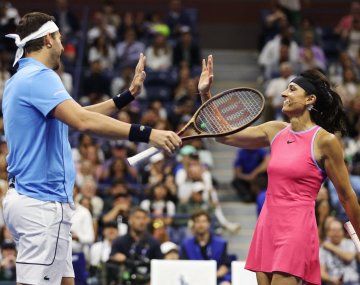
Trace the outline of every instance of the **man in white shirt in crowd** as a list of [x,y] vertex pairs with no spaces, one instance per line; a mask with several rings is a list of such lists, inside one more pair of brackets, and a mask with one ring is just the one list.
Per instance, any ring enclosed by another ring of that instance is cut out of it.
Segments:
[[354,243],[350,240],[344,237],[344,231],[342,223],[335,219],[330,224],[327,233],[327,238],[320,248],[320,255],[321,277],[326,284],[339,285],[355,285],[359,284],[359,275],[357,271],[356,256],[357,252]]

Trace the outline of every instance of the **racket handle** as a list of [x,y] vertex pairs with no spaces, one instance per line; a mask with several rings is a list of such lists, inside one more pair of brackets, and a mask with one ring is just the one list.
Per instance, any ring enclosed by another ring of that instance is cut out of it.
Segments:
[[348,222],[346,222],[344,226],[347,231],[349,234],[355,245],[359,253],[360,251],[360,242],[359,238],[356,233],[353,227],[353,226],[349,220]]
[[160,152],[161,150],[155,147],[151,147],[133,156],[128,158],[127,160],[130,166],[134,166],[140,162],[147,159],[156,154]]

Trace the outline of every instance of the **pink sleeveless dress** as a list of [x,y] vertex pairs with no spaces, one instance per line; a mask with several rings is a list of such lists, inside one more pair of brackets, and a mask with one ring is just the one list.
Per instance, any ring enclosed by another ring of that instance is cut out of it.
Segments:
[[315,201],[320,187],[326,176],[317,164],[313,154],[314,140],[320,127],[316,126],[301,132],[295,132],[288,126],[276,135],[271,143],[271,156],[268,168],[268,186],[265,202],[258,220],[249,251],[245,268],[257,272],[284,272],[298,277],[312,285],[321,285],[319,258],[319,245],[318,234],[315,216]]

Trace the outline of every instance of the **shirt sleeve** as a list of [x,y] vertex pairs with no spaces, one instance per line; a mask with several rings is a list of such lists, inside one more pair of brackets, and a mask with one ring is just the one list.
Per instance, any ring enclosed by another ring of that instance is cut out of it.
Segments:
[[57,105],[66,100],[71,99],[71,97],[66,90],[59,76],[53,71],[49,69],[45,69],[40,71],[32,78],[30,98],[30,103],[46,117]]

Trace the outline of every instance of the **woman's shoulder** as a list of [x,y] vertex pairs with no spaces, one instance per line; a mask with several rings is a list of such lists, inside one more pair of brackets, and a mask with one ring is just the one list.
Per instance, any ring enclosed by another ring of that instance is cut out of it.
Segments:
[[320,149],[322,153],[331,153],[341,149],[341,138],[337,137],[336,135],[329,132],[322,128],[321,128],[318,133],[317,137],[315,139],[316,144],[319,149]]

